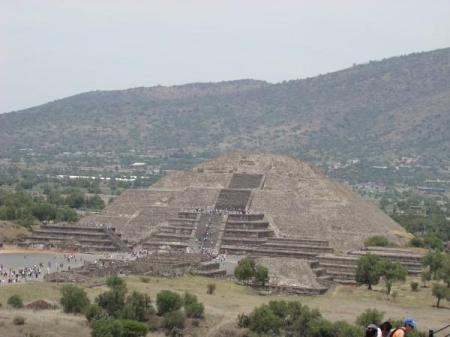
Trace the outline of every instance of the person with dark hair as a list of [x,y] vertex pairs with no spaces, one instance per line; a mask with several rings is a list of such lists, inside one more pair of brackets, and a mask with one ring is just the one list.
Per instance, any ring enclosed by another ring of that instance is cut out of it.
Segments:
[[371,325],[367,326],[365,333],[365,337],[377,337],[378,333],[378,327],[374,324],[369,324]]
[[390,334],[393,327],[391,323],[389,321],[385,321],[387,322],[382,323],[379,328],[381,329],[381,337],[388,337]]

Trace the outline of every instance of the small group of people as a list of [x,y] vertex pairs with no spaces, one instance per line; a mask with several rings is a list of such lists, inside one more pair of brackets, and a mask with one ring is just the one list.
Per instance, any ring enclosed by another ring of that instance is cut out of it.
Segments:
[[7,284],[11,284],[18,283],[23,280],[36,279],[41,275],[42,271],[43,265],[34,265],[29,267],[19,268],[17,269],[7,268],[0,264],[0,285]]
[[217,229],[212,226],[212,217],[209,217],[208,221],[205,227],[205,230],[203,236],[199,241],[200,241],[200,250],[202,254],[208,255],[211,257],[215,257],[218,255],[218,251],[215,247],[215,244],[217,239],[216,237]]
[[378,326],[375,324],[370,324],[366,329],[365,337],[407,337],[408,333],[416,329],[416,321],[411,318],[406,318],[403,322],[403,327],[393,328],[392,324],[388,321],[385,322]]

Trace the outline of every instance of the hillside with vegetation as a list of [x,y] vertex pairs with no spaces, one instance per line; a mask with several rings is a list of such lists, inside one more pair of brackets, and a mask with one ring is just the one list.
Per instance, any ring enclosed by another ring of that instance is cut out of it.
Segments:
[[20,149],[30,149],[37,154],[53,155],[65,152],[74,153],[163,153],[179,151],[210,156],[231,148],[258,149],[288,153],[309,160],[341,159],[360,157],[382,161],[388,161],[402,156],[413,157],[427,165],[449,163],[450,145],[450,48],[396,57],[354,66],[350,68],[316,77],[273,84],[260,81],[248,80],[214,83],[200,83],[169,87],[138,88],[116,91],[94,91],[73,96],[28,109],[0,115],[0,157],[16,157]]

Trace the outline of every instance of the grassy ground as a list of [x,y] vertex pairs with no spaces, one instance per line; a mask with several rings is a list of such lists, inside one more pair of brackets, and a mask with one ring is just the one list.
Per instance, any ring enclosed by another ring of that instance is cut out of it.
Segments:
[[[174,279],[168,279],[151,277],[145,278],[145,283],[141,277],[132,276],[127,278],[128,289],[148,293],[153,300],[161,289],[167,289],[180,292],[188,291],[196,294],[206,307],[206,320],[197,335],[213,336],[215,331],[223,325],[234,321],[238,313],[251,311],[254,307],[275,299],[298,300],[314,308],[318,308],[326,318],[333,320],[343,320],[354,323],[356,317],[367,308],[375,308],[385,312],[385,318],[391,318],[400,319],[406,316],[413,316],[418,322],[420,330],[439,327],[449,323],[450,311],[450,306],[448,302],[442,302],[448,307],[439,309],[434,307],[435,301],[431,294],[430,288],[419,288],[419,292],[411,292],[409,282],[393,287],[398,294],[395,300],[388,300],[382,290],[381,286],[372,291],[359,287],[338,286],[329,290],[325,295],[312,297],[277,295],[264,296],[253,290],[236,284],[231,281],[191,276]],[[69,337],[88,336],[88,328],[83,317],[63,314],[59,311],[46,311],[34,312],[30,310],[13,310],[6,307],[7,298],[13,294],[20,294],[25,302],[40,298],[57,301],[59,297],[59,284],[37,282],[26,284],[0,287],[0,302],[4,304],[0,312],[0,326],[2,331],[9,331],[7,337],[23,336],[27,329],[37,332],[42,330],[41,336],[64,336]],[[103,286],[85,288],[92,300],[100,293],[107,289]],[[13,317],[19,314],[27,318],[25,326],[16,326],[12,324]],[[213,282],[217,287],[215,294],[211,295],[206,294],[207,284]]]

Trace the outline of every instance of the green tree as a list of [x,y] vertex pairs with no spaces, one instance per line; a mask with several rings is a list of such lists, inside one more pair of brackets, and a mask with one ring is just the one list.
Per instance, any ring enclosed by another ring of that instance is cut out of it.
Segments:
[[269,281],[269,277],[268,268],[265,267],[261,265],[256,265],[255,272],[255,274],[254,274],[256,282],[261,286],[263,286]]
[[280,330],[282,326],[282,320],[274,314],[268,305],[263,305],[253,310],[253,311],[249,316],[249,329],[260,334],[268,334],[275,335],[279,334]]
[[407,271],[400,263],[392,262],[388,260],[384,259],[379,262],[378,267],[380,274],[384,278],[385,282],[387,295],[389,295],[391,292],[393,282],[398,281],[403,281],[406,279]]
[[77,189],[74,189],[70,191],[65,200],[65,202],[69,207],[78,209],[83,207],[85,203],[85,197],[83,192]]
[[161,316],[169,312],[174,311],[180,309],[183,303],[181,296],[177,293],[167,290],[161,290],[157,295],[157,301],[156,299],[158,312]]
[[248,282],[251,278],[252,279],[255,273],[255,262],[252,258],[248,257],[245,257],[239,261],[234,271],[234,274],[237,279],[244,282]]
[[361,327],[364,328],[368,326],[369,324],[373,324],[380,325],[383,319],[384,315],[384,313],[375,309],[367,309],[359,315],[356,319],[356,324]]
[[184,327],[185,320],[185,316],[182,311],[178,310],[173,310],[175,311],[170,311],[165,313],[164,316],[164,325],[169,331],[175,328],[183,329]]
[[110,289],[110,290],[99,295],[96,299],[96,303],[106,311],[111,317],[116,318],[120,318],[123,310],[125,306],[125,298],[127,290],[125,282],[121,278],[114,276],[107,279],[107,285]]
[[96,195],[93,196],[86,199],[86,207],[90,209],[100,210],[104,208],[105,206],[105,204],[103,200],[100,196]]
[[69,313],[82,313],[86,309],[90,302],[85,291],[80,287],[70,284],[66,284],[60,289],[61,295],[60,302],[63,308],[64,312]]
[[270,301],[268,304],[272,312],[278,317],[283,320],[288,316],[289,312],[289,307],[286,301]]
[[437,298],[437,302],[436,305],[439,309],[440,305],[440,301],[443,299],[450,299],[450,293],[449,288],[446,287],[446,286],[436,283],[434,285],[433,283],[432,292],[433,296]]
[[127,297],[125,305],[122,314],[122,318],[130,320],[141,321],[147,321],[150,315],[154,314],[154,310],[152,306],[150,297],[146,294],[144,294],[134,291]]
[[72,209],[68,207],[57,208],[56,219],[57,221],[68,222],[74,222],[78,221],[79,217],[75,210]]
[[55,206],[48,203],[35,203],[31,208],[33,216],[37,218],[37,219],[41,221],[45,221],[54,220],[56,217],[57,212],[57,208]]
[[432,276],[434,280],[435,278],[436,280],[438,271],[442,268],[444,261],[444,254],[438,251],[429,251],[425,256],[423,260],[423,262],[424,266],[428,267]]
[[378,267],[380,260],[380,258],[374,255],[369,254],[362,256],[358,259],[355,280],[360,284],[367,284],[370,291],[373,285],[378,284],[380,277],[380,272]]
[[445,254],[440,268],[438,269],[437,274],[437,278],[441,280],[446,283],[448,288],[450,288],[450,254]]
[[96,304],[91,304],[86,307],[85,312],[85,316],[86,318],[89,322],[97,320],[107,319],[108,317],[107,313],[101,308]]
[[424,288],[425,287],[427,286],[427,282],[431,280],[431,272],[427,270],[424,270],[421,274],[421,280],[423,284]]

